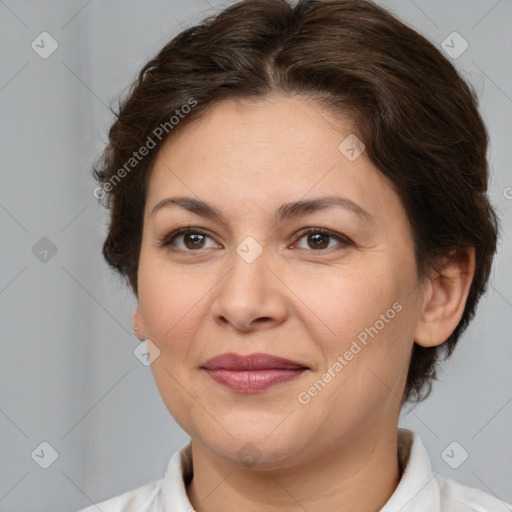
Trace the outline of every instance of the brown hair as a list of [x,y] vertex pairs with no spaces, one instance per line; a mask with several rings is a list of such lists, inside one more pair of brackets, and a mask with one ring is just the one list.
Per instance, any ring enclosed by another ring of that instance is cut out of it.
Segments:
[[[476,94],[434,45],[386,11],[367,0],[299,0],[294,6],[285,0],[243,0],[181,32],[144,66],[119,106],[119,113],[109,132],[109,143],[94,166],[94,176],[102,186],[101,193],[110,212],[109,230],[103,248],[103,255],[110,266],[126,279],[137,296],[137,275],[147,183],[158,150],[166,138],[200,116],[208,106],[221,99],[265,97],[274,94],[301,95],[334,112],[348,113],[355,122],[355,133],[366,145],[366,156],[391,182],[402,201],[414,232],[416,261],[420,278],[435,265],[437,258],[455,247],[475,247],[476,269],[462,318],[450,337],[439,347],[425,348],[414,343],[403,401],[419,402],[429,395],[440,356],[451,354],[459,338],[474,315],[479,298],[485,292],[498,237],[498,219],[487,197],[487,131],[478,112]],[[133,157],[139,148],[144,158]]]

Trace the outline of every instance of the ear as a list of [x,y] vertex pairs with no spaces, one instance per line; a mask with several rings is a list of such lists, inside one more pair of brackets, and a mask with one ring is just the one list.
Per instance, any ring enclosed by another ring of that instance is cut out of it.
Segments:
[[141,314],[139,309],[139,305],[137,304],[132,315],[132,323],[134,327],[138,327],[137,328],[136,332],[134,329],[135,336],[136,335],[141,341],[146,339],[145,331],[143,322]]
[[475,252],[474,247],[454,249],[440,259],[440,268],[433,270],[427,282],[423,311],[416,329],[414,340],[419,346],[430,347],[441,345],[453,333],[463,314],[467,298],[474,275],[475,265]]

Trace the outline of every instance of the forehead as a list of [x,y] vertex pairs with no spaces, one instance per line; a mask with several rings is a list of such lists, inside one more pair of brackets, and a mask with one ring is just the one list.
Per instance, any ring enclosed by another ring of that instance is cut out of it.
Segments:
[[149,182],[147,210],[170,195],[185,195],[207,200],[222,209],[237,207],[256,209],[271,203],[277,206],[292,200],[336,194],[344,196],[356,203],[365,203],[371,209],[386,208],[386,200],[396,201],[388,182],[370,163],[363,152],[358,158],[351,160],[340,149],[340,144],[352,136],[353,123],[351,119],[329,113],[310,100],[297,97],[274,97],[266,99],[237,101],[227,100],[212,105],[198,118],[168,138],[159,153]]
[[[313,159],[318,160],[320,152],[327,150],[337,150],[341,138],[354,131],[353,122],[349,117],[333,114],[307,98],[296,96],[273,96],[268,98],[248,99],[232,99],[216,102],[208,106],[202,115],[168,138],[164,147],[178,153],[181,146],[185,152],[188,144],[194,144],[198,152],[197,157],[206,152],[210,156],[218,153],[224,158],[250,151],[255,154],[266,153],[275,158],[280,149],[290,158],[292,153],[308,153]],[[225,148],[231,149],[229,155],[224,152]]]

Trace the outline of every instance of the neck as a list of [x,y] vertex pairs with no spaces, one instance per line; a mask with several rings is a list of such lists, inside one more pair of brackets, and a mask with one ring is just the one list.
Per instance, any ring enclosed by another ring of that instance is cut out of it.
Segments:
[[339,510],[345,512],[376,512],[384,506],[397,487],[400,477],[400,472],[397,453],[397,431],[395,427],[388,431],[359,433],[341,441],[336,445],[326,446],[315,454],[315,458],[284,468],[266,471],[247,467],[216,455],[198,440],[192,440],[192,455],[194,476],[187,490],[190,502],[197,512],[225,512],[227,503],[229,510],[242,510],[250,512],[271,512],[285,509],[310,512],[330,510]]

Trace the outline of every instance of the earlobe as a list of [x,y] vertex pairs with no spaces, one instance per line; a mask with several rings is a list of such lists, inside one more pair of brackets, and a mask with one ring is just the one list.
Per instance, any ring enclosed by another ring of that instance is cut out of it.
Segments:
[[132,323],[135,334],[139,340],[143,341],[146,337],[145,338],[143,323],[138,304],[137,304],[132,315]]
[[440,268],[433,272],[429,280],[428,293],[426,293],[423,312],[417,326],[414,339],[417,344],[426,347],[440,346],[451,334],[457,326],[463,314],[475,270],[475,251],[473,247],[467,248],[454,249],[440,260]]

